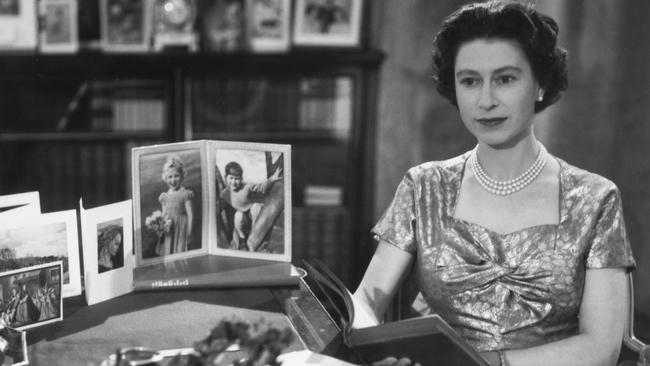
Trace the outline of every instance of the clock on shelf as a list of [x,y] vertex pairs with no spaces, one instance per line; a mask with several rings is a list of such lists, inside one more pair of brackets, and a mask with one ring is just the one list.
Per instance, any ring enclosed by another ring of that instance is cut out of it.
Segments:
[[194,52],[198,50],[198,40],[197,35],[194,30],[194,25],[196,18],[196,5],[195,0],[156,0],[154,4],[154,50],[161,51],[170,47],[186,47],[189,51]]

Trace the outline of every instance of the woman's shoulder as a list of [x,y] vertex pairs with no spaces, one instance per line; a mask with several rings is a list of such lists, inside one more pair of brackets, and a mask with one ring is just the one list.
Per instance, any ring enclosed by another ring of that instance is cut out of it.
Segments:
[[438,180],[446,180],[460,175],[462,172],[469,153],[465,153],[446,160],[440,160],[428,161],[412,167],[407,171],[406,175],[410,178],[415,180],[423,178]]
[[613,181],[601,175],[573,165],[568,163],[562,159],[556,157],[561,167],[561,174],[563,174],[565,181],[570,188],[577,188],[583,192],[586,191],[592,194],[605,193],[605,194],[619,190]]

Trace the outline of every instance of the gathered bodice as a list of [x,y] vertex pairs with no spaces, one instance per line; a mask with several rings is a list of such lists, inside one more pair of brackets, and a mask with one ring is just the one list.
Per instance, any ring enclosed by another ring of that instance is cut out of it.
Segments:
[[467,158],[466,154],[448,161],[425,163],[410,170],[398,188],[393,201],[373,230],[380,239],[413,253],[416,258],[411,279],[422,294],[431,308],[442,316],[469,342],[481,351],[528,347],[567,337],[578,332],[578,316],[586,269],[606,267],[633,267],[634,263],[625,231],[619,193],[613,183],[599,176],[571,166],[560,159],[560,222],[556,225],[538,225],[503,234],[453,216]]

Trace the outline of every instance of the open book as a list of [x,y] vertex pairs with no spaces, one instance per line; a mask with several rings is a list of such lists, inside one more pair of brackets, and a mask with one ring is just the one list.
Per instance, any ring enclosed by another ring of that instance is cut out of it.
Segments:
[[[406,357],[423,365],[473,365],[490,366],[479,354],[479,353],[468,344],[437,314],[380,324],[372,321],[374,316],[360,302],[356,301],[344,284],[320,260],[305,262],[307,273],[306,282],[341,330],[344,345],[349,348],[359,361],[372,362],[388,357]],[[345,355],[345,352],[339,352],[338,356]]]

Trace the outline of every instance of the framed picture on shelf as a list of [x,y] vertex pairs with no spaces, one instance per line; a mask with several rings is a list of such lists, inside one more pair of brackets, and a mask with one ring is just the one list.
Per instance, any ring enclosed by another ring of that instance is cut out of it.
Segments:
[[246,29],[245,8],[245,0],[208,0],[198,3],[201,22],[200,28],[201,30],[201,46],[202,50],[210,52],[233,52],[240,51],[244,49],[246,37],[245,34]]
[[290,40],[290,22],[291,4],[290,0],[248,0],[246,5],[248,29],[249,45],[252,51],[257,52],[283,52],[289,50]]
[[77,51],[79,46],[78,38],[77,19],[77,1],[73,0],[43,0],[39,3],[42,22],[40,33],[40,39],[39,48],[41,52],[48,53],[73,53]]
[[152,21],[151,17],[152,3],[148,0],[101,0],[100,6],[101,26],[101,31],[102,35],[101,46],[102,50],[108,52],[146,52],[150,50],[151,36],[151,25]]
[[362,0],[296,0],[294,19],[293,42],[296,46],[356,47],[360,45],[360,37],[363,5]]
[[35,50],[37,46],[37,17],[36,0],[2,0],[0,3],[0,51],[22,51]]

